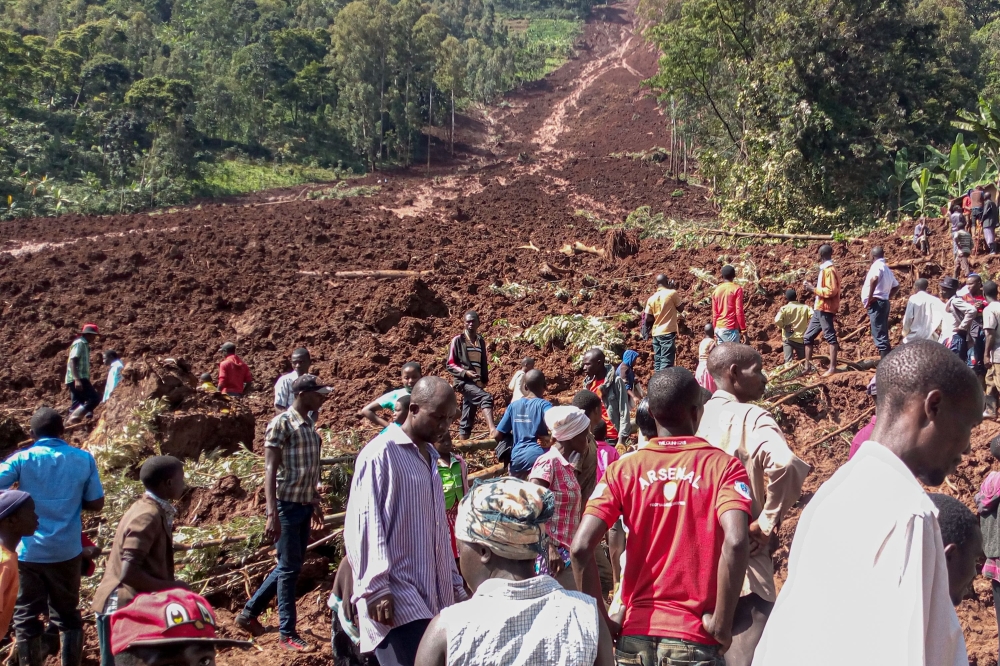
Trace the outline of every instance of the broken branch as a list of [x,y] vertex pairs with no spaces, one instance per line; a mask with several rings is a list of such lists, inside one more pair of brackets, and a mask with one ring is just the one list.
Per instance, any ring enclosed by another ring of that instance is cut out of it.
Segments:
[[807,445],[808,448],[821,444],[846,431],[854,427],[863,420],[869,416],[876,410],[874,406],[868,409],[859,417],[845,426]]

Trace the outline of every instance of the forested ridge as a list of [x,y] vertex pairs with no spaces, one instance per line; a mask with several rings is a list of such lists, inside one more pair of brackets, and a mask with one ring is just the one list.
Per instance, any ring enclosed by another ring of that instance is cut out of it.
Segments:
[[104,0],[9,0],[0,4],[0,115],[0,191],[6,200],[0,210],[7,217],[72,209],[98,213],[128,211],[183,201],[204,190],[213,163],[232,157],[321,168],[333,178],[347,170],[364,171],[381,164],[406,165],[427,151],[423,128],[450,124],[455,105],[490,101],[520,83],[543,75],[548,58],[568,55],[547,43],[508,29],[502,14],[530,13],[568,19],[586,15],[589,0],[495,2],[491,0],[355,0]]

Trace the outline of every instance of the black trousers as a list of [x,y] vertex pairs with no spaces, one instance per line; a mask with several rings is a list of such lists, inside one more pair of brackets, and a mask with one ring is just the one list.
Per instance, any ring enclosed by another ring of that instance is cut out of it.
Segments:
[[18,642],[42,636],[46,627],[39,616],[49,613],[51,622],[61,632],[82,629],[82,621],[79,606],[81,575],[81,555],[70,560],[57,563],[44,563],[18,562],[19,588],[13,621]]
[[459,431],[461,437],[466,439],[472,434],[476,413],[481,409],[493,409],[493,397],[482,388],[471,382],[462,382],[455,387],[462,396],[462,408]]

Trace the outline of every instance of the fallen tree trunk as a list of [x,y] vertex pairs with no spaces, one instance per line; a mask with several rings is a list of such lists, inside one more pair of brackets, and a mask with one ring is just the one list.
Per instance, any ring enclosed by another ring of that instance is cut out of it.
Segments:
[[503,463],[500,463],[471,474],[469,476],[470,481],[477,479],[488,479],[496,476],[503,471],[504,465]]
[[846,431],[854,427],[862,421],[867,418],[876,410],[874,406],[866,410],[863,414],[853,421],[845,426],[807,445],[808,448],[821,444]]
[[433,270],[420,271],[410,270],[358,270],[354,271],[340,271],[333,273],[333,276],[339,278],[379,278],[383,279],[426,276],[433,274]]
[[830,241],[834,240],[834,235],[794,234],[777,233],[759,232],[744,232],[725,230],[711,230],[708,235],[719,234],[736,237],[771,239],[808,240],[823,241]]

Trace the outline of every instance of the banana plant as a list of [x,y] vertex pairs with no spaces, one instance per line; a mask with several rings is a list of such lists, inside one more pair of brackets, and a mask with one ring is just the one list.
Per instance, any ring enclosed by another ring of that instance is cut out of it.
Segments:
[[1000,109],[994,109],[993,104],[980,96],[978,114],[967,110],[958,111],[959,120],[953,121],[951,125],[957,129],[975,134],[983,153],[990,162],[994,170],[1000,172]]
[[959,133],[956,138],[948,154],[943,153],[932,146],[926,146],[931,155],[928,165],[934,170],[932,174],[935,179],[943,184],[946,196],[951,199],[961,197],[968,188],[981,183],[986,169],[986,161],[982,159],[975,144],[965,144],[963,135]]
[[911,169],[910,164],[907,158],[907,150],[902,148],[896,153],[893,168],[893,172],[888,178],[890,185],[896,189],[897,199],[897,211],[902,211],[902,192],[909,179],[917,175],[915,169]]
[[936,217],[935,211],[938,207],[947,203],[947,199],[935,192],[936,188],[932,180],[932,175],[930,169],[924,167],[912,181],[911,186],[916,196],[916,200],[907,205],[913,209],[914,217],[931,216]]

